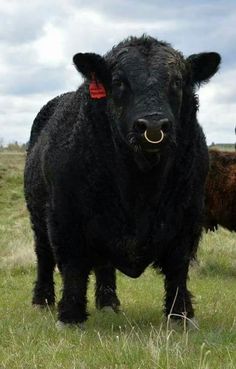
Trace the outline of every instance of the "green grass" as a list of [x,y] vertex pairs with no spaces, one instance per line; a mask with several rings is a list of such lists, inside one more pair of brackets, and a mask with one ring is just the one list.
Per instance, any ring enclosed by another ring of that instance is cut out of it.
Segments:
[[[122,306],[121,314],[104,313],[96,311],[94,305],[94,277],[91,276],[88,295],[90,316],[84,332],[75,327],[59,331],[55,328],[56,310],[36,310],[31,305],[31,296],[35,274],[33,239],[23,198],[22,183],[22,175],[24,163],[24,153],[0,153],[0,304],[0,369],[30,369],[34,368],[63,369],[170,369],[236,369],[236,239],[235,234],[222,229],[214,233],[204,234],[200,245],[199,260],[191,269],[189,286],[195,297],[195,307],[200,329],[195,331],[187,331],[181,327],[175,331],[166,323],[162,313],[163,294],[164,294],[162,277],[149,268],[139,279],[134,280],[118,273],[118,291]],[[57,300],[61,294],[61,277],[56,273]]]
[[0,269],[8,265],[14,267],[12,266],[31,264],[34,257],[33,253],[32,240],[33,239],[29,224],[29,220],[24,201],[23,190],[23,173],[25,154],[21,152],[2,151],[4,152],[0,152],[0,258]]

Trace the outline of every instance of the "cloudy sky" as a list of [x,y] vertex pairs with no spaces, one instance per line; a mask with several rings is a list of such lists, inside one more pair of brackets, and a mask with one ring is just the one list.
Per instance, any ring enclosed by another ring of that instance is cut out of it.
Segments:
[[236,0],[94,0],[0,0],[0,139],[6,143],[16,141],[23,143],[28,140],[33,119],[41,107],[50,99],[63,92],[76,89],[82,81],[72,64],[72,56],[78,52],[91,51],[104,54],[115,44],[130,35],[140,35],[145,33],[162,40],[170,42],[172,46],[182,51],[185,56],[204,51],[218,51],[222,57],[220,72],[206,85],[199,90],[200,102],[199,120],[204,129],[208,142],[235,142],[234,128],[236,120]]

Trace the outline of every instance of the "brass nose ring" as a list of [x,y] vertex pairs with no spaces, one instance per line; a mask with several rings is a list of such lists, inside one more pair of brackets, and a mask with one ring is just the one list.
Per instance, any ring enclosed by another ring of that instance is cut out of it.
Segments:
[[157,144],[163,141],[164,137],[164,134],[162,130],[160,130],[161,136],[161,138],[160,139],[155,141],[148,138],[147,135],[147,130],[145,130],[144,135],[145,139],[150,143],[155,144]]

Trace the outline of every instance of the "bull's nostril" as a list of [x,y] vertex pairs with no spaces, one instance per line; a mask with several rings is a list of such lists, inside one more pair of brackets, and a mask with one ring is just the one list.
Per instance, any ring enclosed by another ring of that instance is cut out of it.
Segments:
[[159,121],[159,122],[161,130],[165,133],[170,129],[170,121],[166,118]]
[[168,123],[166,123],[162,125],[162,130],[163,132],[167,132],[169,130],[170,126],[170,124]]
[[143,133],[146,131],[148,125],[148,121],[144,119],[139,119],[134,123],[134,127],[137,131],[138,129],[138,132],[142,134]]

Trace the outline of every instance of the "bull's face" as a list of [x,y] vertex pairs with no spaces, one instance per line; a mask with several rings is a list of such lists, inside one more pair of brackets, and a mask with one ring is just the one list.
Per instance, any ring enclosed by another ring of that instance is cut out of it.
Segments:
[[189,88],[186,84],[193,86],[207,80],[216,72],[220,61],[220,56],[216,53],[205,53],[193,55],[186,59],[178,52],[165,43],[160,43],[148,37],[146,44],[141,42],[132,43],[126,42],[119,45],[103,58],[95,54],[77,54],[74,58],[74,62],[78,70],[84,74],[87,78],[91,78],[94,74],[99,81],[103,83],[107,92],[108,108],[113,118],[113,122],[117,127],[123,140],[135,151],[141,151],[145,153],[152,153],[159,152],[167,145],[175,142],[176,133],[180,124],[184,89]]
[[116,111],[118,129],[125,140],[135,151],[156,152],[160,150],[166,143],[174,140],[175,132],[174,128],[179,118],[181,109],[182,97],[182,89],[184,69],[184,61],[177,53],[173,56],[173,50],[169,51],[170,48],[158,46],[149,51],[149,55],[144,55],[136,48],[125,49],[120,52],[115,65],[112,70],[111,91],[111,101],[112,109]]

